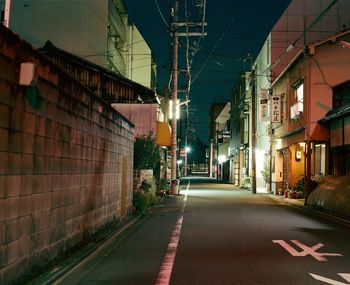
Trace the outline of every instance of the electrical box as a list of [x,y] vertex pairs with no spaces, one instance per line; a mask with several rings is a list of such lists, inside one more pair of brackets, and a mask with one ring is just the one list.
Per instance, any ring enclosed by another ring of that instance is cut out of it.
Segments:
[[33,80],[36,81],[37,79],[37,65],[31,62],[23,62],[25,63],[21,63],[20,67],[19,82],[20,85],[29,86]]

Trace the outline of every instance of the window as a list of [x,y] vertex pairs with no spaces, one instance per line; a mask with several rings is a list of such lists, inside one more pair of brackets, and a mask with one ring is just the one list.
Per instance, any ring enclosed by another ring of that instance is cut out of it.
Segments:
[[314,160],[315,158],[314,165],[314,174],[317,175],[325,175],[326,154],[326,148],[325,144],[317,144],[315,145],[314,156]]
[[304,93],[303,86],[304,88],[303,82],[299,83],[294,86],[294,98],[295,102],[292,106],[291,104],[290,118],[293,119],[299,116],[303,113],[303,103]]
[[350,105],[350,81],[347,82],[342,84],[338,86],[333,89],[333,109],[338,109],[336,108],[344,107]]

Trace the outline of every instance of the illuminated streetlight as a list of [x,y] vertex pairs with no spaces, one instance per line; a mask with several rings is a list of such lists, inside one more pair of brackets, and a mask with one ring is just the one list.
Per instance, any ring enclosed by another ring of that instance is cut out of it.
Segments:
[[177,160],[177,165],[178,169],[177,174],[178,172],[178,177],[182,176],[180,174],[180,166],[183,162],[182,159],[178,159],[180,160]]
[[227,162],[227,156],[225,155],[219,155],[218,157],[218,161],[220,165],[220,178],[223,179],[223,164],[226,160]]

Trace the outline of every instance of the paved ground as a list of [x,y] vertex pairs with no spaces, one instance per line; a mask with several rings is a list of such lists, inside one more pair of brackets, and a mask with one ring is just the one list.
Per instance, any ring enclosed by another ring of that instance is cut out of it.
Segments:
[[[181,195],[167,197],[165,206],[154,209],[146,219],[126,235],[117,235],[88,258],[68,273],[62,276],[55,284],[177,284],[270,284],[283,285],[314,284],[350,284],[350,227],[345,223],[324,217],[311,211],[302,209],[303,201],[261,194],[253,195],[247,190],[236,189],[230,184],[216,184],[209,180],[192,181],[188,192],[182,185]],[[294,207],[284,202],[293,203]]]

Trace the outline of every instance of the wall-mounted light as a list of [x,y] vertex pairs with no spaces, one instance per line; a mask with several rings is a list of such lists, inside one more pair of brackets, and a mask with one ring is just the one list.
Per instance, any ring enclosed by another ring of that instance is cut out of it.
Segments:
[[279,150],[282,148],[282,139],[275,139],[276,145],[276,149]]

